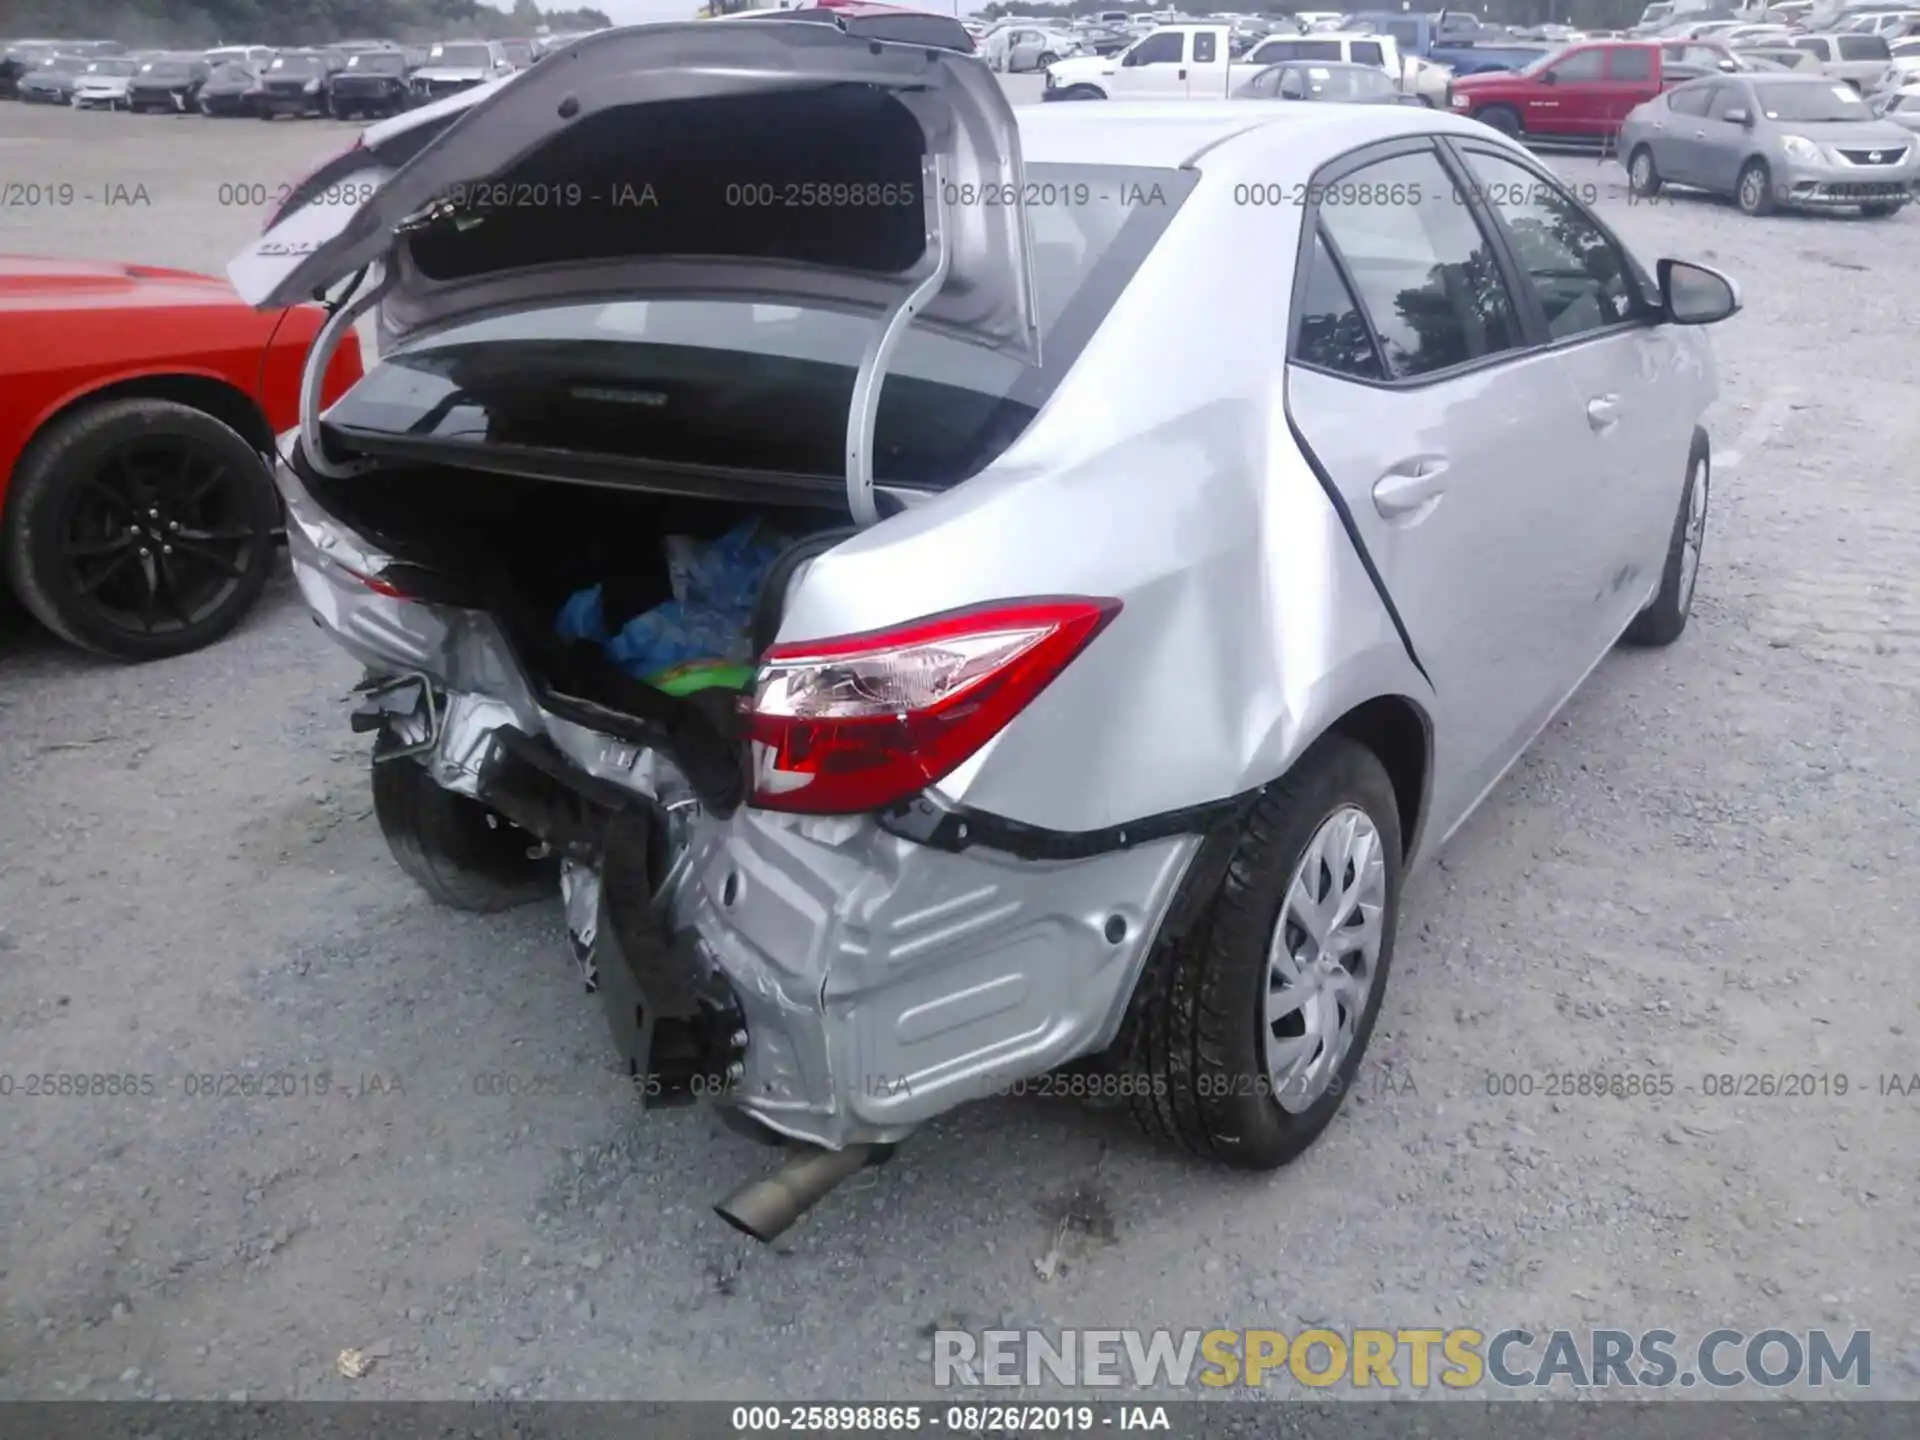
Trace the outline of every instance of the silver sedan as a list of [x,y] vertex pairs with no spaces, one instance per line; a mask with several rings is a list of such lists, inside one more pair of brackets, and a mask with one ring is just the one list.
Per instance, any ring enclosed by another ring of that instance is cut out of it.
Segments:
[[1911,199],[1920,183],[1920,149],[1909,130],[1876,115],[1852,87],[1827,77],[1784,75],[1710,77],[1673,88],[1629,113],[1619,139],[1634,194],[1650,197],[1671,182],[1730,196],[1749,214],[1764,215],[1777,208],[1824,209],[1856,206],[1869,217],[1891,216]]

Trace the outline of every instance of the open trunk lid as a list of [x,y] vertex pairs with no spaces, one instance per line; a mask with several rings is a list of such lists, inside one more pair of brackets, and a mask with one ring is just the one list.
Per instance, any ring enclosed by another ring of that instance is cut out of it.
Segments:
[[[910,320],[1036,364],[1039,358],[1027,231],[1020,205],[943,204],[954,197],[1019,193],[1021,166],[1016,117],[994,77],[978,59],[936,49],[857,38],[838,26],[688,22],[610,30],[581,39],[504,83],[453,98],[368,132],[368,162],[347,185],[312,189],[228,267],[241,297],[262,309],[296,303],[377,265],[384,322],[396,339],[484,316],[568,303],[694,297],[872,313],[891,332]],[[726,151],[730,121],[765,127],[776,114],[788,135],[817,115],[823,162],[816,179],[796,172],[756,173],[750,154]],[[712,165],[675,164],[684,146],[647,145],[650,126],[658,134],[715,136]],[[444,125],[418,148],[397,141],[412,125]],[[871,144],[849,141],[864,114]],[[389,169],[378,156],[413,151]],[[581,169],[588,151],[605,163]]]

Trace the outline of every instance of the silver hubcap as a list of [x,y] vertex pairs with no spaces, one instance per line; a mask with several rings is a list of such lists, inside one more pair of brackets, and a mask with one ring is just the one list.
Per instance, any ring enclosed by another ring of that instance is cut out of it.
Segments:
[[1364,811],[1350,804],[1334,811],[1316,830],[1288,884],[1279,919],[1270,944],[1263,1034],[1265,1066],[1273,1095],[1283,1110],[1297,1115],[1323,1096],[1350,1052],[1375,982],[1385,924],[1386,872],[1379,832]]
[[1742,184],[1742,202],[1749,208],[1757,208],[1761,201],[1763,192],[1763,180],[1757,171],[1750,171],[1744,178]]
[[1635,158],[1632,177],[1635,186],[1644,189],[1651,181],[1652,164],[1649,156],[1644,152]]
[[1697,468],[1689,488],[1688,512],[1682,537],[1679,601],[1683,613],[1690,609],[1704,540],[1708,507],[1709,465],[1703,461]]

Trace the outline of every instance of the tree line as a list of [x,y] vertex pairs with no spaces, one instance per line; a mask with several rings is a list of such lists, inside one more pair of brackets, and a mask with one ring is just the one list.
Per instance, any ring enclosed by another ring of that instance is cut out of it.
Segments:
[[0,37],[111,38],[129,45],[192,48],[221,44],[316,45],[349,38],[390,38],[409,43],[444,38],[507,38],[527,36],[544,24],[555,33],[603,28],[612,23],[604,13],[591,8],[543,10],[532,0],[517,0],[510,13],[478,0],[0,0]]

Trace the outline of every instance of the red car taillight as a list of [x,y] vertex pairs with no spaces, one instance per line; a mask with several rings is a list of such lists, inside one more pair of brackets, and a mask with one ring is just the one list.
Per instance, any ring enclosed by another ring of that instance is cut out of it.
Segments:
[[814,814],[854,814],[880,810],[944,778],[1009,724],[1121,610],[1118,599],[1066,597],[1000,602],[934,616],[899,627],[825,640],[776,645],[767,654],[743,710],[752,759],[752,803],[765,809]]

